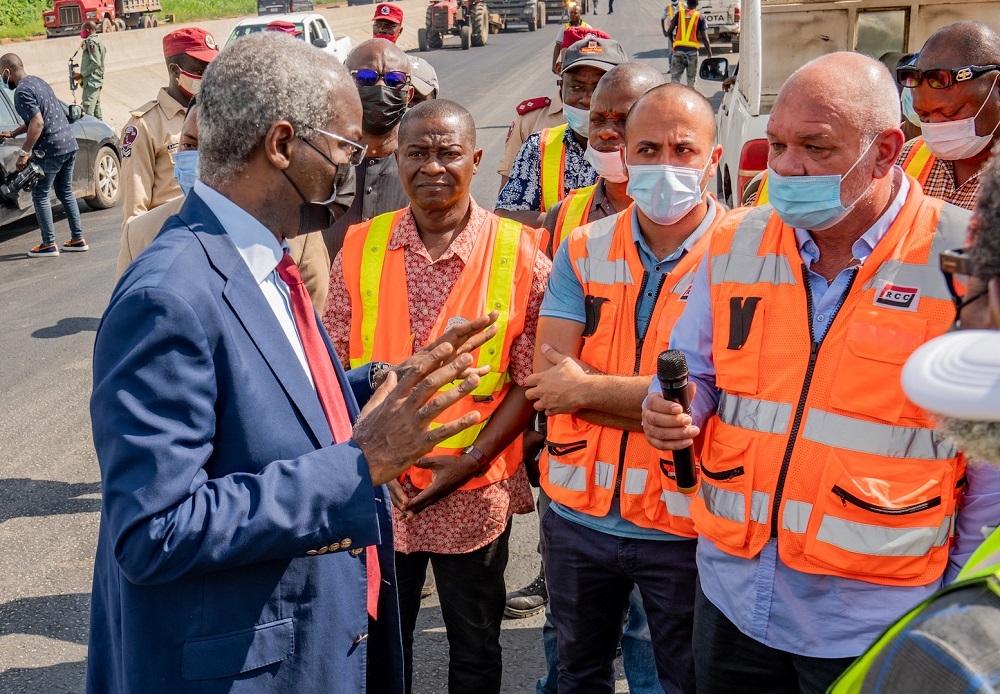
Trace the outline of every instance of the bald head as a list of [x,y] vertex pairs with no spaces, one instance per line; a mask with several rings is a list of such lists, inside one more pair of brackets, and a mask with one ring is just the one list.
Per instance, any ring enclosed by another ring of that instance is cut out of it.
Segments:
[[449,125],[459,137],[462,144],[470,149],[474,149],[476,144],[476,128],[472,114],[464,107],[452,101],[440,99],[423,101],[407,111],[401,122],[398,135],[400,149],[413,138],[422,135],[428,128],[429,123]]
[[985,23],[973,21],[961,21],[943,27],[931,35],[920,50],[916,66],[922,70],[937,68],[956,68],[968,65],[979,65],[1000,64],[1000,35],[995,30]]
[[0,71],[9,70],[15,71],[19,69],[23,69],[23,65],[21,60],[18,55],[11,53],[0,56]]
[[651,89],[664,83],[663,75],[655,68],[648,63],[637,61],[629,61],[616,66],[607,72],[600,80],[596,88],[592,99],[596,100],[602,91],[614,90],[623,95],[634,95],[630,102],[633,103],[641,96]]
[[682,117],[693,126],[697,126],[699,132],[708,147],[715,143],[716,135],[715,113],[709,101],[701,94],[695,90],[679,83],[670,83],[657,86],[644,93],[633,105],[628,114],[626,125],[626,142],[634,139],[634,124],[640,121],[633,118],[641,111],[653,111],[667,120],[671,118]]
[[411,71],[408,57],[396,44],[381,38],[373,38],[358,44],[348,55],[344,65],[348,70],[369,69],[374,69],[380,72],[394,70],[403,71],[409,75]]
[[772,118],[783,109],[793,106],[806,112],[806,119],[839,126],[846,125],[858,131],[863,139],[869,141],[882,131],[898,127],[901,117],[899,97],[894,79],[884,64],[870,57],[855,52],[837,52],[814,59],[797,70],[783,85],[772,108]]

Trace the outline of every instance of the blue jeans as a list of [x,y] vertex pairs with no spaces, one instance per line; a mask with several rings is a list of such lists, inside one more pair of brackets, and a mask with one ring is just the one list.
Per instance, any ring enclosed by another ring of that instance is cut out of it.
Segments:
[[31,192],[36,216],[41,232],[43,245],[55,244],[55,233],[50,196],[54,187],[57,199],[61,202],[66,213],[73,240],[83,239],[83,233],[78,205],[72,190],[74,167],[77,152],[43,158],[39,163],[45,175]]
[[632,590],[638,587],[646,613],[659,683],[667,694],[694,693],[694,666],[692,650],[692,634],[697,567],[695,561],[696,541],[664,541],[623,538],[600,532],[565,519],[553,512],[545,514],[541,521],[546,540],[544,558],[550,603],[556,631],[559,661],[558,694],[614,692],[613,662]]

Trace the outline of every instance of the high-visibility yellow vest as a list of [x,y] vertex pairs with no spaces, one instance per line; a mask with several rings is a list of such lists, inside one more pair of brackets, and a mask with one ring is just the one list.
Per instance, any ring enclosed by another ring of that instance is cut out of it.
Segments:
[[[510,388],[509,360],[513,340],[523,332],[526,308],[529,299],[536,257],[544,232],[492,215],[475,242],[468,261],[445,302],[428,337],[428,343],[438,338],[456,321],[470,320],[494,310],[498,311],[497,334],[472,354],[478,366],[491,367],[473,392],[444,411],[431,427],[456,419],[471,411],[480,412],[480,422],[439,444],[430,455],[458,455],[474,442]],[[344,280],[351,299],[350,363],[353,369],[374,360],[399,363],[413,354],[414,337],[411,332],[404,249],[388,249],[389,239],[406,209],[374,217],[370,222],[354,225],[348,231],[342,251]],[[481,487],[511,476],[522,460],[520,437],[496,458],[486,475],[469,481],[462,489]],[[413,466],[406,474],[417,487],[424,488],[431,482],[430,472]]]
[[922,343],[950,329],[955,309],[938,265],[939,252],[962,244],[970,213],[924,195],[913,179],[906,201],[884,237],[856,273],[837,310],[827,318],[827,334],[817,343],[810,328],[808,284],[794,232],[768,207],[735,210],[714,236],[707,257],[714,329],[712,354],[720,400],[715,414],[705,423],[699,495],[690,506],[697,533],[733,557],[755,557],[774,538],[783,564],[803,573],[837,576],[882,585],[923,586],[938,581],[946,568],[957,506],[964,489],[965,458],[935,432],[933,418],[908,400],[899,382],[904,362]]
[[565,165],[566,149],[564,138],[569,124],[565,124],[542,130],[539,137],[540,155],[540,165],[541,211],[545,212],[565,196]]
[[700,14],[697,10],[686,9],[678,14],[678,18],[677,29],[673,43],[673,48],[684,47],[698,49],[702,48],[700,42],[697,36],[697,30]]
[[587,223],[589,219],[589,213],[597,185],[597,184],[571,191],[562,201],[554,230],[553,229],[551,249],[553,257],[564,239],[576,228]]
[[854,662],[834,683],[828,690],[829,694],[860,694],[865,679],[870,669],[884,649],[912,622],[932,603],[953,592],[972,586],[981,586],[1000,596],[1000,528],[993,531],[969,559],[953,584],[939,591],[910,611],[887,629],[882,634],[866,652],[857,658]]

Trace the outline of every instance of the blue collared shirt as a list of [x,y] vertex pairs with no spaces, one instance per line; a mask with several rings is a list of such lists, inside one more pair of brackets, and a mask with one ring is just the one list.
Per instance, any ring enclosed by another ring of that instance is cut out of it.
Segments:
[[[636,335],[640,340],[645,336],[658,296],[656,288],[661,286],[662,278],[669,273],[704,234],[715,219],[716,209],[714,202],[710,198],[707,214],[701,223],[675,251],[665,258],[657,259],[644,238],[639,227],[637,210],[633,209],[631,223],[632,235],[644,268],[648,275],[637,309]],[[585,324],[585,291],[572,267],[568,254],[568,243],[562,243],[556,254],[548,285],[539,316],[565,319]],[[550,506],[560,516],[594,530],[621,537],[656,540],[686,540],[687,538],[648,528],[644,528],[622,518],[619,503],[615,498],[607,515],[600,517],[582,513],[554,502]]]
[[246,264],[279,323],[309,380],[312,384],[312,376],[294,320],[288,285],[277,275],[276,268],[287,248],[279,243],[273,233],[261,224],[258,220],[226,197],[199,180],[195,182],[193,190],[217,218]]

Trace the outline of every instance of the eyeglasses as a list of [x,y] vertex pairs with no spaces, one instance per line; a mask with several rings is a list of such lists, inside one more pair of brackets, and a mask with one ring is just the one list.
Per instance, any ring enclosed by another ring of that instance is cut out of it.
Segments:
[[967,248],[960,248],[941,252],[939,259],[939,267],[945,278],[946,284],[956,309],[955,322],[959,321],[961,312],[964,308],[988,294],[988,289],[984,289],[971,296],[965,296],[965,286],[959,287],[955,279],[955,275],[969,277],[975,275],[975,267],[969,257]]
[[359,69],[351,72],[358,86],[373,86],[377,84],[380,79],[384,81],[385,85],[391,88],[400,89],[406,86],[410,81],[410,77],[403,71],[394,70],[381,73],[375,70],[369,69]]
[[953,69],[937,68],[926,70],[921,70],[912,66],[901,66],[896,69],[896,78],[899,86],[911,88],[916,87],[926,80],[928,86],[934,89],[944,89],[952,86],[956,83],[972,80],[995,70],[1000,70],[1000,65],[994,64],[974,65]]
[[[367,146],[335,134],[318,128],[312,129],[334,140],[337,144],[338,148],[348,153],[348,161],[351,166],[356,166],[360,164],[365,157],[367,150]],[[329,157],[317,148],[307,138],[301,137],[303,141],[323,156],[329,160]]]

